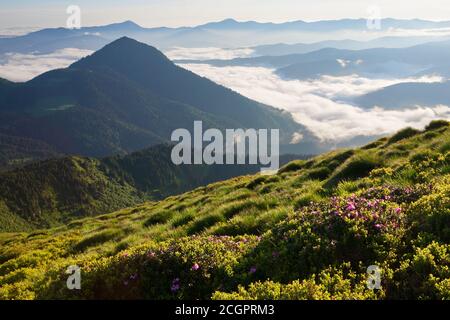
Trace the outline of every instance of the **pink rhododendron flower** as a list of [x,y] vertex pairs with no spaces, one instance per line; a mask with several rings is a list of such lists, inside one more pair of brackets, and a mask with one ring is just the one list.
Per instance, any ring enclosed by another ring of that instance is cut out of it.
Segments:
[[195,262],[191,268],[191,270],[196,271],[200,269],[200,266],[196,263]]

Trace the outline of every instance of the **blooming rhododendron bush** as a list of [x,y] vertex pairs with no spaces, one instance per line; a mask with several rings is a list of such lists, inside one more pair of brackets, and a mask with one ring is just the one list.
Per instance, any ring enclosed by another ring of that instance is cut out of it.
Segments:
[[[245,176],[203,187],[182,195],[97,217],[72,222],[68,226],[26,234],[1,235],[0,272],[0,298],[59,299],[450,299],[450,127],[447,121],[432,122],[424,131],[407,130],[354,150],[339,150],[310,159],[292,162],[272,176]],[[66,288],[66,268],[75,264],[82,269],[81,290],[71,291]],[[367,286],[368,266],[376,266],[380,269],[381,287],[373,290]]]

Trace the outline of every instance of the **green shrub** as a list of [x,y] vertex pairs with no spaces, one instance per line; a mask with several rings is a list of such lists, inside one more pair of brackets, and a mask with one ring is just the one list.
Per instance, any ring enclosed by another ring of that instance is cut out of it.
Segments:
[[279,169],[278,174],[286,173],[300,170],[305,167],[304,166],[306,162],[305,160],[296,160],[298,161],[293,161],[291,162]]
[[195,214],[191,212],[183,212],[182,214],[175,216],[171,222],[172,226],[176,228],[187,224],[193,220],[195,219]]
[[50,277],[51,281],[45,290],[40,291],[39,299],[46,299],[50,297],[54,299],[184,299],[192,300],[210,298],[214,291],[233,277],[234,269],[240,259],[256,246],[257,241],[256,237],[210,237],[199,237],[181,238],[174,241],[163,242],[158,244],[150,243],[110,257],[86,261],[77,263],[83,271],[82,276],[83,289],[76,292],[68,290],[65,286],[65,272],[57,272]]
[[188,234],[191,235],[196,234],[207,229],[207,228],[211,227],[217,223],[225,221],[225,217],[219,214],[212,214],[207,216],[206,216],[193,221],[188,228]]
[[145,226],[148,227],[152,226],[156,224],[160,224],[165,223],[171,219],[174,215],[174,211],[170,210],[162,210],[164,211],[157,212],[151,215],[144,223]]
[[325,185],[328,189],[330,187],[334,187],[340,182],[346,180],[354,180],[368,176],[371,171],[383,165],[382,159],[373,153],[361,153],[363,154],[356,155],[345,162],[339,170],[329,179]]
[[314,192],[310,193],[307,193],[301,196],[294,200],[294,207],[297,209],[310,205],[310,204],[315,202],[319,202],[322,200],[321,196]]
[[386,138],[382,138],[382,139],[376,141],[368,144],[362,147],[361,148],[361,149],[366,150],[374,149],[379,147],[383,145],[387,140]]
[[308,177],[309,179],[318,180],[324,180],[328,178],[331,174],[332,172],[329,168],[325,167],[318,167],[320,168],[311,169],[308,173]]
[[88,248],[94,246],[96,246],[111,240],[116,239],[120,237],[124,234],[123,230],[117,229],[109,229],[102,231],[95,234],[91,236],[84,238],[80,241],[73,247],[73,251],[76,252],[80,252],[84,251]]
[[392,144],[405,139],[410,138],[421,133],[419,130],[409,127],[402,130],[401,130],[395,134],[388,140],[388,144]]
[[450,126],[450,124],[448,121],[444,120],[433,120],[435,121],[431,121],[429,125],[426,126],[425,130],[428,131],[442,128]]

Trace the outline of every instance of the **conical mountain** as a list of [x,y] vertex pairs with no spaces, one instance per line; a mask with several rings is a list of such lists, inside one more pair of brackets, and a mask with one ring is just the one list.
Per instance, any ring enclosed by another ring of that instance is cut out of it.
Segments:
[[[304,130],[287,113],[251,100],[231,90],[175,65],[157,49],[129,38],[123,37],[113,42],[91,55],[73,64],[69,68],[50,71],[22,84],[8,84],[1,86],[0,109],[0,123],[1,133],[45,142],[60,153],[90,156],[102,156],[139,150],[157,144],[169,141],[172,131],[178,128],[191,129],[195,120],[202,120],[205,127],[224,128],[280,128],[283,143],[289,143],[293,133]],[[300,145],[297,151],[307,154],[315,152],[313,143],[305,144],[309,148],[301,149]]]
[[282,128],[286,133],[297,130],[301,127],[287,116],[275,109],[253,101],[231,90],[193,73],[174,64],[162,53],[155,48],[123,36],[92,55],[73,64],[70,68],[96,70],[112,70],[137,83],[144,88],[160,96],[194,106],[204,111],[232,119],[236,128]]

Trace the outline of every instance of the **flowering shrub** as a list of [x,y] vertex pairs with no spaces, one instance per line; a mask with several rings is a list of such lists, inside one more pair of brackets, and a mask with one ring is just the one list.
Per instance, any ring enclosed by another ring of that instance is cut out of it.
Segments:
[[401,205],[397,204],[394,200],[413,198],[417,196],[414,190],[407,188],[403,189],[391,188],[368,189],[367,197],[354,195],[347,197],[332,197],[328,203],[314,203],[289,217],[279,224],[263,237],[261,244],[257,247],[255,256],[248,259],[248,264],[255,265],[259,268],[256,274],[260,279],[270,278],[275,280],[284,282],[305,277],[310,274],[315,273],[330,265],[348,262],[355,266],[361,263],[367,267],[378,262],[396,258],[396,250],[404,234],[405,214]]
[[157,244],[153,243],[136,249],[120,253],[116,256],[90,261],[86,264],[79,264],[83,271],[83,288],[76,297],[64,287],[65,283],[62,279],[66,277],[63,269],[47,291],[48,296],[64,298],[93,299],[207,299],[234,275],[234,270],[240,258],[251,250],[258,241],[258,237],[236,237],[220,236],[196,237],[179,239]]

